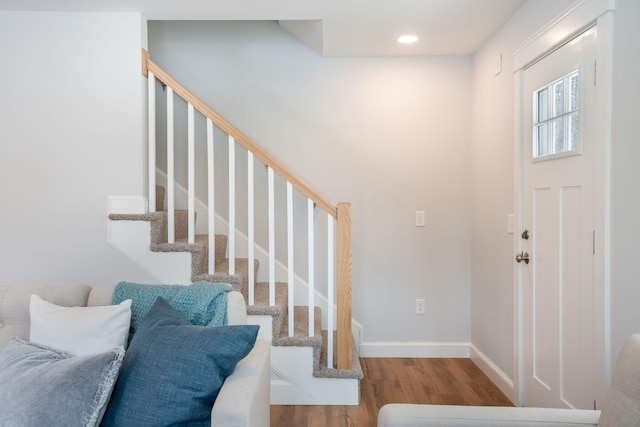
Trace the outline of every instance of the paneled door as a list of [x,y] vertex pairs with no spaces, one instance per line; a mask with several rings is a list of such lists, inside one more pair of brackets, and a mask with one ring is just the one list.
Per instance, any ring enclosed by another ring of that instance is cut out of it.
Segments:
[[522,88],[523,110],[523,211],[522,250],[516,257],[522,268],[523,402],[525,406],[593,408],[595,396],[594,263],[594,221],[595,61],[597,28],[593,27],[532,65],[523,72]]

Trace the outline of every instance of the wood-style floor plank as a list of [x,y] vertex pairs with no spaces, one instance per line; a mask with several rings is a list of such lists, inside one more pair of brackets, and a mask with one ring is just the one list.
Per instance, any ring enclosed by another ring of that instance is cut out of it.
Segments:
[[511,402],[470,359],[404,358],[361,358],[364,378],[361,383],[361,403],[357,406],[308,406],[276,405],[271,406],[271,427],[376,427],[378,410],[387,403],[400,403],[505,406],[514,406]]

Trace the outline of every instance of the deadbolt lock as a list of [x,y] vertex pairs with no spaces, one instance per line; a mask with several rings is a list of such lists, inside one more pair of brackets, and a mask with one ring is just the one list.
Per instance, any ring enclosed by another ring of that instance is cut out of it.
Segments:
[[521,237],[526,240],[530,239],[529,238],[529,233],[527,229],[525,229],[522,233]]
[[526,252],[521,252],[516,255],[515,259],[518,263],[522,263],[520,262],[524,261],[526,265],[527,264],[529,263],[529,254]]

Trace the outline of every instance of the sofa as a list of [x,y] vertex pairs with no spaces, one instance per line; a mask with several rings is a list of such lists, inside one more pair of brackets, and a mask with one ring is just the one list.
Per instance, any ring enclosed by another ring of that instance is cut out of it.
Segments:
[[[270,344],[263,340],[257,339],[254,346],[244,358],[238,362],[230,376],[226,377],[211,409],[211,426],[238,427],[267,427],[270,421]],[[7,343],[15,341],[14,336],[28,341],[30,332],[30,306],[31,294],[36,295],[53,304],[66,307],[94,307],[111,305],[115,286],[101,286],[93,288],[87,285],[73,284],[10,284],[0,286],[0,351],[9,346]],[[228,325],[245,325],[247,320],[245,300],[239,292],[226,292]],[[5,420],[0,420],[1,425],[13,425]],[[159,372],[157,381],[162,381],[163,376]]]
[[486,407],[414,404],[388,404],[382,407],[378,414],[378,427],[419,427],[436,426],[459,427],[480,426],[489,427],[493,426],[562,427],[640,427],[640,334],[634,334],[627,339],[618,358],[610,389],[601,410],[582,410],[526,407]]

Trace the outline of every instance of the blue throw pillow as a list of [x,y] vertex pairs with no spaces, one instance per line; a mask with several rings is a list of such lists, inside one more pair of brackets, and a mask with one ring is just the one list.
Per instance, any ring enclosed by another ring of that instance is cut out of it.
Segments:
[[193,325],[159,296],[134,335],[123,361],[121,371],[102,423],[103,427],[154,426],[185,425],[192,426],[210,426],[211,409],[226,377],[234,371],[236,364],[248,354],[254,346],[259,326],[249,325],[220,326],[216,327]]

